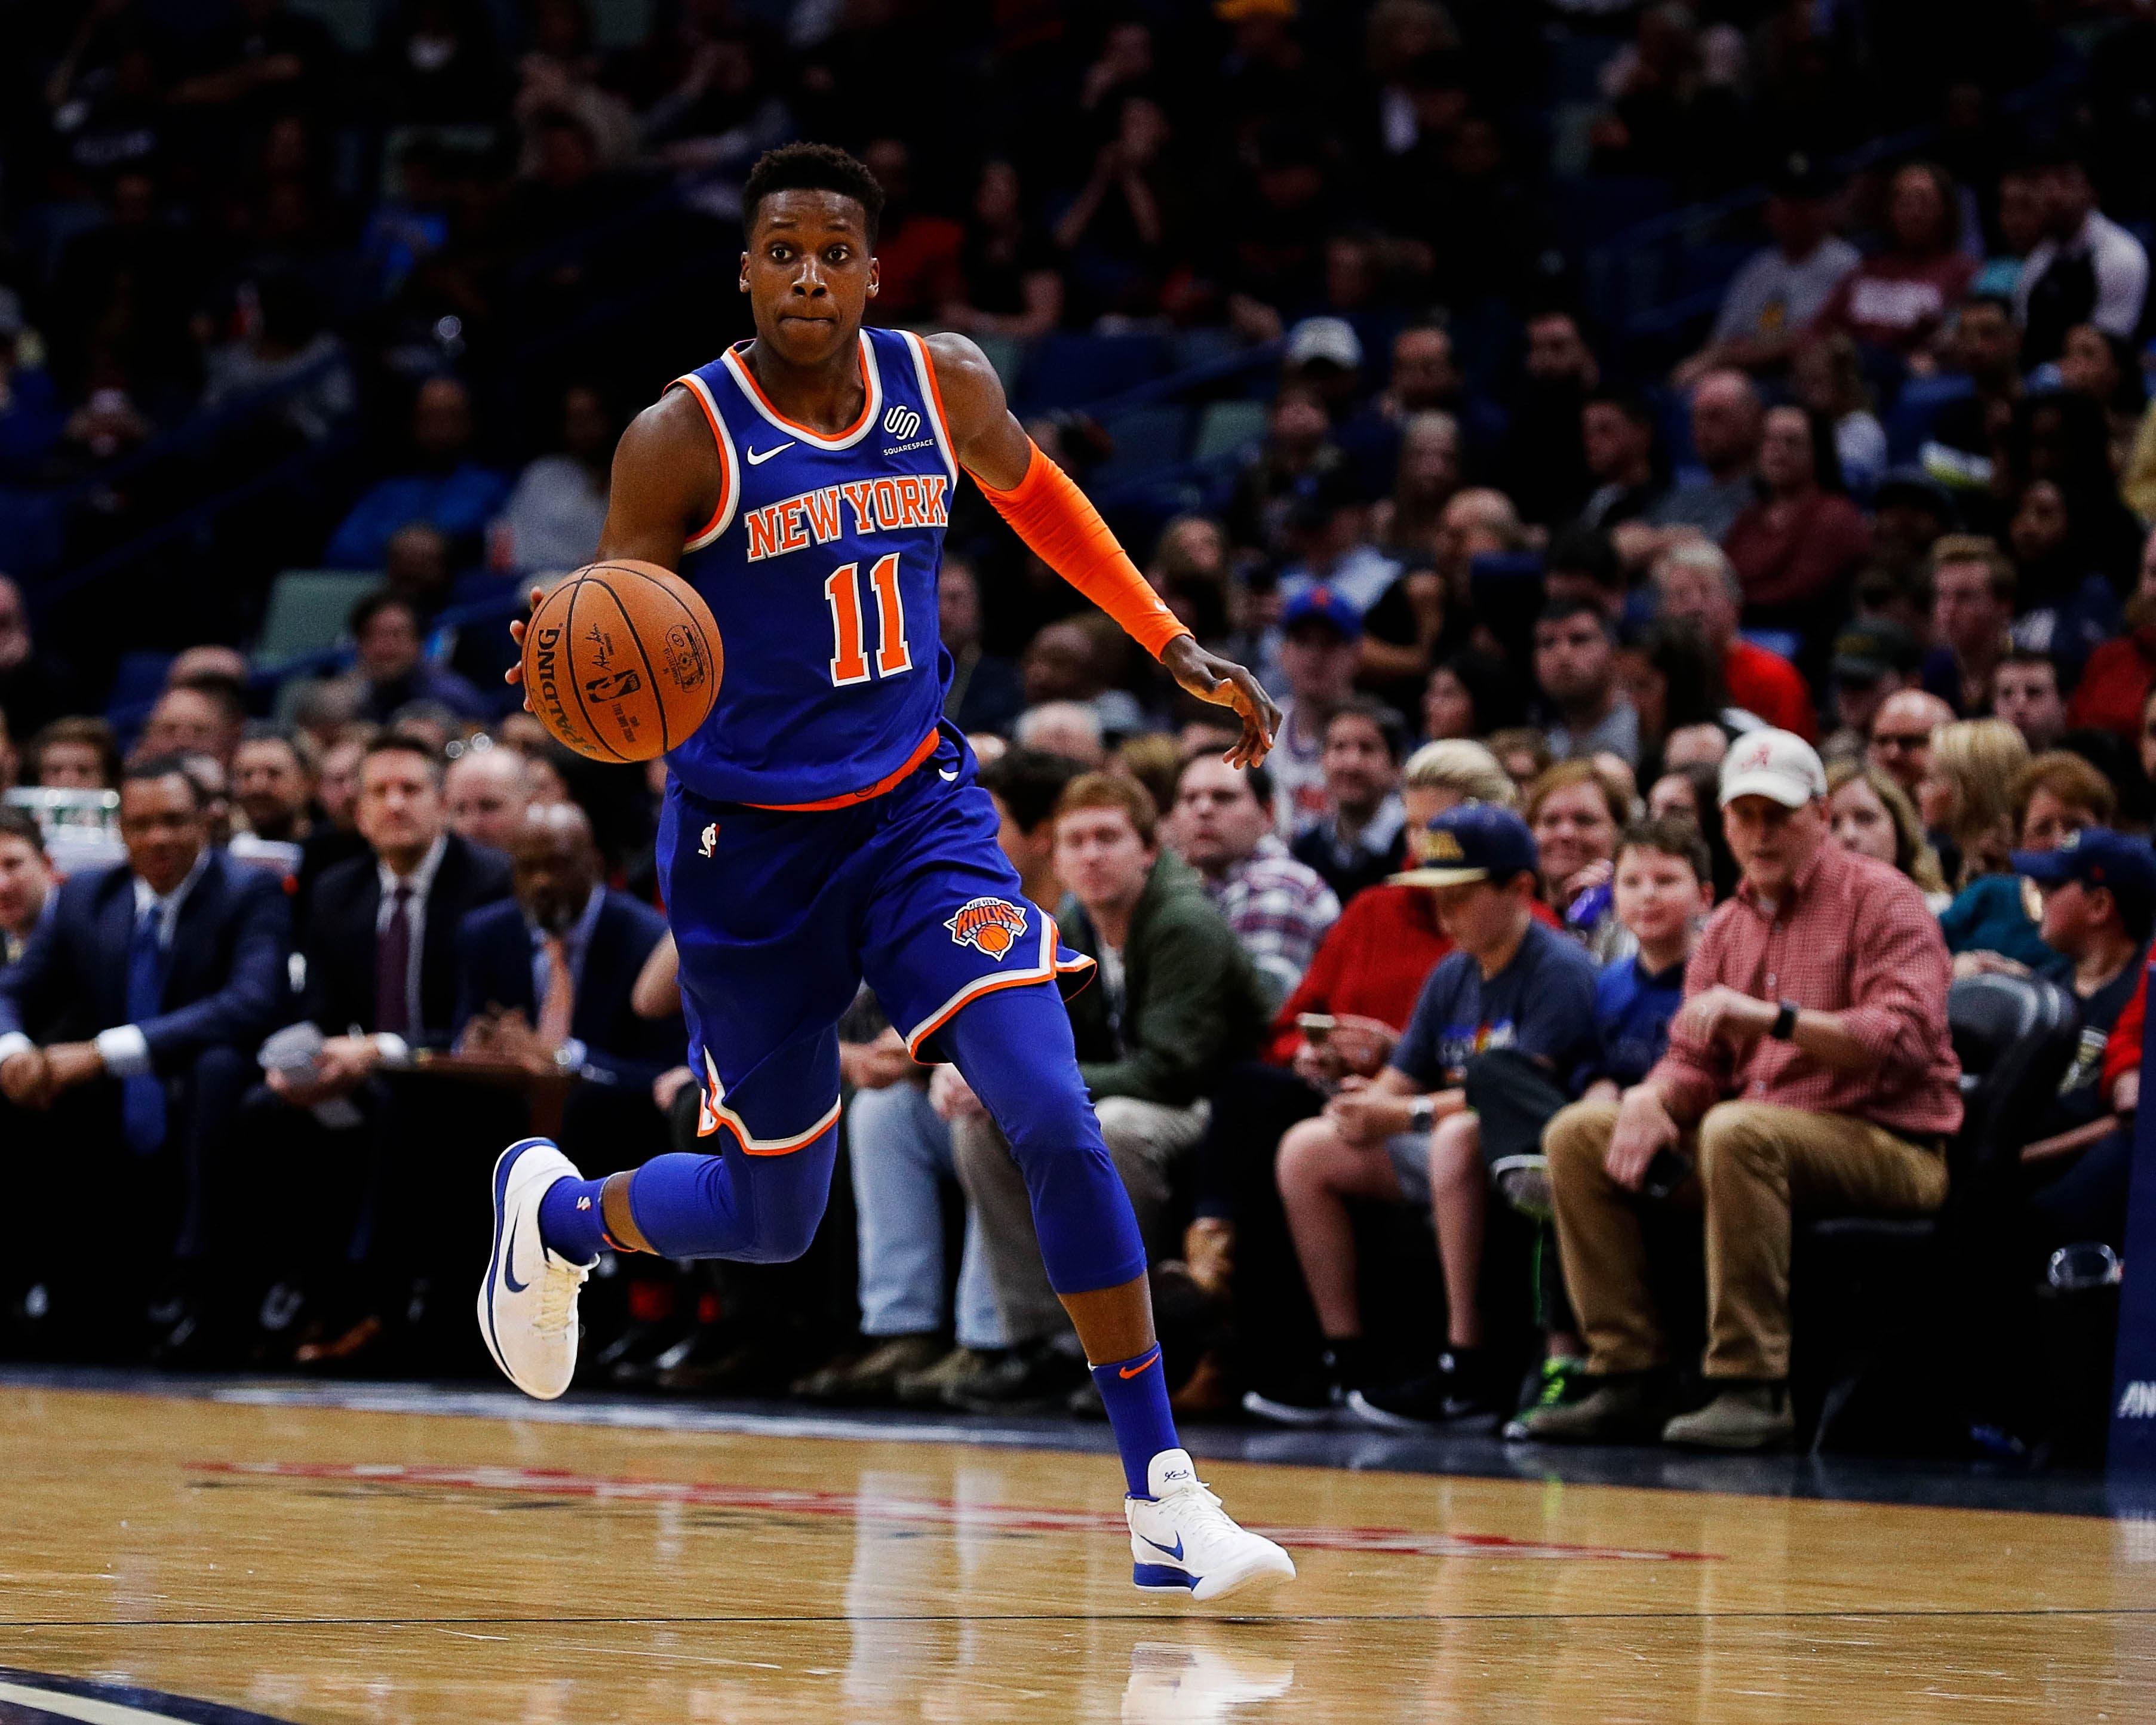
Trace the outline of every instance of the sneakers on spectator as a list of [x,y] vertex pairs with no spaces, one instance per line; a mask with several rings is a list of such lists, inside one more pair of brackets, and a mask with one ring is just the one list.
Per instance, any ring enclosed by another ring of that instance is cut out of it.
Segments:
[[1723,1389],[1705,1406],[1669,1420],[1661,1431],[1663,1441],[1671,1445],[1733,1451],[1745,1451],[1784,1446],[1794,1440],[1795,1427],[1784,1382],[1736,1384]]
[[1000,1353],[960,1346],[950,1350],[923,1369],[901,1374],[895,1382],[895,1395],[901,1405],[927,1407],[948,1405],[947,1394],[955,1385],[969,1384],[993,1365]]
[[934,1333],[917,1333],[875,1339],[866,1353],[834,1362],[795,1382],[793,1392],[807,1400],[827,1405],[865,1406],[895,1401],[900,1376],[927,1369],[942,1358],[946,1351]]
[[1502,1436],[1510,1441],[1530,1437],[1528,1421],[1541,1410],[1571,1405],[1589,1393],[1593,1382],[1585,1376],[1585,1361],[1568,1356],[1546,1357],[1529,1380],[1517,1412],[1503,1428]]
[[593,1267],[572,1263],[543,1246],[538,1221],[541,1199],[558,1180],[577,1177],[578,1170],[549,1139],[528,1138],[511,1144],[497,1160],[491,1185],[495,1222],[489,1264],[477,1298],[477,1316],[484,1340],[495,1363],[518,1388],[537,1399],[555,1400],[569,1388],[578,1346],[578,1297]]
[[1513,1210],[1539,1222],[1550,1222],[1554,1214],[1548,1158],[1538,1153],[1501,1158],[1492,1167],[1492,1180],[1500,1195]]
[[1327,1346],[1317,1364],[1295,1377],[1245,1393],[1241,1401],[1245,1412],[1265,1423],[1298,1427],[1320,1427],[1337,1424],[1343,1415],[1348,1393],[1358,1379],[1359,1343],[1340,1339]]
[[946,1403],[964,1410],[988,1414],[1063,1412],[1070,1395],[1090,1377],[1084,1358],[1055,1343],[1039,1343],[1009,1349],[989,1368],[947,1391]]
[[1666,1391],[1654,1374],[1636,1373],[1583,1379],[1587,1392],[1578,1400],[1540,1407],[1517,1420],[1523,1436],[1529,1441],[1611,1444],[1650,1442],[1660,1434],[1667,1418]]
[[1270,1540],[1243,1528],[1224,1513],[1217,1497],[1196,1479],[1192,1458],[1183,1449],[1171,1449],[1152,1456],[1148,1471],[1149,1497],[1126,1497],[1127,1518],[1132,1537],[1134,1584],[1142,1589],[1188,1592],[1195,1601],[1212,1600],[1257,1585],[1277,1584],[1293,1579],[1296,1570],[1286,1551]]
[[1404,1431],[1430,1431],[1446,1422],[1496,1411],[1500,1405],[1489,1364],[1481,1350],[1454,1349],[1443,1355],[1434,1370],[1390,1385],[1349,1391],[1345,1400],[1349,1413],[1361,1423],[1382,1430]]

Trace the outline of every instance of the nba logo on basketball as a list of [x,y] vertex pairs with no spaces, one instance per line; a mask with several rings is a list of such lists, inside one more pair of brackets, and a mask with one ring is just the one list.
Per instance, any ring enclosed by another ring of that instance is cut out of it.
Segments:
[[1006,956],[1025,927],[1024,913],[1016,906],[1001,898],[982,897],[969,901],[943,924],[951,930],[955,944],[973,947],[999,962]]

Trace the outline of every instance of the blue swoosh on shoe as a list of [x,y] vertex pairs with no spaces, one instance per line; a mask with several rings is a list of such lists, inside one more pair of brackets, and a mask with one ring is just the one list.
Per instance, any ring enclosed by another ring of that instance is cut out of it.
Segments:
[[511,1293],[520,1293],[526,1290],[529,1283],[519,1282],[514,1276],[514,1236],[512,1226],[505,1257],[503,1273],[504,1284]]
[[1179,1562],[1183,1559],[1183,1546],[1179,1536],[1173,1548],[1152,1540],[1145,1536],[1139,1536],[1144,1543],[1163,1553]]

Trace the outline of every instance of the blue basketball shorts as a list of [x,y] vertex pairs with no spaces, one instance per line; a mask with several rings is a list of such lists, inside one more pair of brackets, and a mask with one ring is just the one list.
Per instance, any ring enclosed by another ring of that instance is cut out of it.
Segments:
[[702,1085],[701,1134],[729,1131],[750,1155],[781,1155],[810,1144],[834,1124],[839,1109],[838,1021],[865,980],[917,1060],[940,1060],[936,1035],[967,1002],[994,990],[1053,980],[1069,996],[1091,979],[1093,960],[1060,945],[1053,917],[1024,898],[1019,878],[998,845],[998,817],[963,737],[947,724],[932,756],[894,790],[853,806],[808,812],[709,801],[670,780],[656,844],[660,885],[680,954],[680,986],[689,1032],[688,1062]]

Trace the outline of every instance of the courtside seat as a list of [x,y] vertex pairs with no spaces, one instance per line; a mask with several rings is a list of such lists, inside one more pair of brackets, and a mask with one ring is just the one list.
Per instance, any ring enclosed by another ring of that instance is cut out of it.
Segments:
[[[1940,1212],[1919,1218],[1865,1216],[1814,1218],[1796,1226],[1792,1277],[1793,1385],[1801,1420],[1815,1411],[1812,1448],[1889,1431],[1922,1441],[1960,1438],[1953,1362],[2009,1332],[2004,1318],[2021,1284],[2012,1260],[2010,1204],[2021,1146],[2032,1138],[2076,1050],[2079,1006],[2069,991],[2044,979],[1983,974],[1953,982],[1947,1000],[1949,1029],[1961,1064],[1964,1125],[1948,1146],[1950,1194]],[[1876,1406],[1891,1396],[1899,1407]]]

